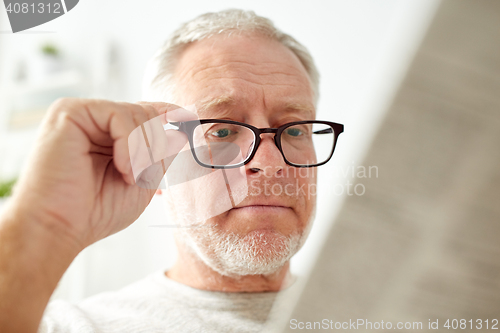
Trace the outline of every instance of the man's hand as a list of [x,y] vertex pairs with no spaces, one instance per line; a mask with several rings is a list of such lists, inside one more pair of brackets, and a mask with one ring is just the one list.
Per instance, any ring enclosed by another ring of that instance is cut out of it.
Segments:
[[162,103],[140,104],[118,103],[101,100],[61,99],[52,105],[39,137],[33,157],[30,161],[27,171],[15,192],[15,198],[24,210],[31,211],[41,223],[48,224],[52,230],[61,230],[81,249],[130,225],[145,209],[154,194],[154,189],[145,189],[135,185],[130,161],[128,144],[129,134],[140,125],[168,111],[180,108],[178,106]]
[[[27,332],[36,330],[44,309],[61,276],[78,253],[87,246],[127,227],[144,211],[154,194],[155,189],[146,189],[135,185],[130,161],[128,141],[130,133],[140,125],[156,117],[167,122],[167,112],[180,107],[163,103],[142,103],[138,104],[118,103],[101,100],[61,99],[52,105],[42,127],[35,149],[26,169],[15,188],[13,195],[0,220],[0,332],[20,331]],[[181,132],[170,133],[169,137],[175,136],[175,154],[187,140]],[[181,120],[177,112],[176,121]]]

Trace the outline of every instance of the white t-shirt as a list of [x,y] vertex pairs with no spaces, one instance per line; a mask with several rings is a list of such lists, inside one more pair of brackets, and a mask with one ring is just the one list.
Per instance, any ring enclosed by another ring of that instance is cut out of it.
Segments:
[[46,309],[38,333],[76,333],[110,333],[181,332],[261,332],[270,330],[270,313],[276,314],[283,310],[278,304],[286,305],[286,299],[294,293],[293,286],[283,291],[277,292],[245,293],[230,293],[199,290],[174,281],[165,276],[164,271],[158,271],[118,291],[102,293],[88,298],[76,304],[60,300],[51,301]]

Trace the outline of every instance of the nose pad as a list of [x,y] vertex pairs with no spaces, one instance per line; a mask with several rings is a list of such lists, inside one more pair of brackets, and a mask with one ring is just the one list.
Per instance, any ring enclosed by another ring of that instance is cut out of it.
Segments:
[[[264,163],[271,163],[275,162],[280,164],[280,166],[282,162],[285,163],[284,160],[283,155],[277,143],[276,142],[276,136],[274,136],[273,140],[272,138],[272,143],[267,141],[266,139],[262,139],[259,145],[256,149],[254,146],[255,142],[252,146],[252,147],[255,151],[254,152],[254,159],[259,153],[258,149],[263,149],[267,150],[269,149],[276,150],[271,154],[265,157],[264,159]],[[269,145],[273,145],[266,148],[262,148],[263,146],[263,142],[265,142],[264,144],[265,146]],[[279,158],[280,162],[276,160],[273,159],[278,158]],[[261,158],[263,157],[258,157]]]
[[255,141],[252,141],[248,150],[247,149],[246,157],[245,155],[244,159],[247,159],[250,155],[254,147],[255,143]]

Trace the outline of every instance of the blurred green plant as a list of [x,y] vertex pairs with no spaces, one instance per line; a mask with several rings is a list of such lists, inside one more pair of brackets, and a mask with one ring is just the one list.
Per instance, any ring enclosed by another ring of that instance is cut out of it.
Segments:
[[14,180],[0,182],[0,198],[9,196],[11,194],[12,190],[13,187],[17,180],[18,179],[12,179]]
[[42,53],[46,55],[51,56],[57,57],[59,55],[59,51],[57,47],[55,45],[51,44],[46,44],[42,46]]

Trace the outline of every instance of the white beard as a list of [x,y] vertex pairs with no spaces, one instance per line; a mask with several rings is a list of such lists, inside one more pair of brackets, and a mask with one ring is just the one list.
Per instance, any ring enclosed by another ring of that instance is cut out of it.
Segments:
[[182,241],[208,266],[222,275],[231,276],[258,275],[257,274],[267,275],[275,273],[287,263],[290,259],[302,246],[307,236],[307,232],[300,234],[294,234],[287,237],[275,231],[267,230],[262,230],[254,231],[242,237],[233,233],[224,233],[212,228],[199,228],[201,229],[181,230]]

